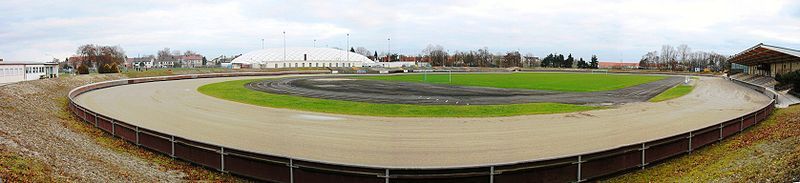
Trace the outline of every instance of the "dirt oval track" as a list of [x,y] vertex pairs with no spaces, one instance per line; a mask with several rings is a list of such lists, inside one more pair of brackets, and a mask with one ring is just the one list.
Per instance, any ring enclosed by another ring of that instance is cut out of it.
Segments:
[[92,91],[76,97],[75,102],[91,110],[131,124],[199,141],[255,152],[350,165],[377,166],[389,168],[435,168],[496,164],[551,158],[602,150],[664,137],[697,129],[743,115],[769,103],[770,99],[752,90],[719,78],[703,77],[697,81],[695,90],[686,96],[665,102],[655,103],[640,102],[624,104],[617,108],[576,113],[488,118],[393,118],[339,115],[260,107],[223,100],[200,94],[196,89],[200,86],[211,83],[253,77],[236,77],[166,81],[120,86]]

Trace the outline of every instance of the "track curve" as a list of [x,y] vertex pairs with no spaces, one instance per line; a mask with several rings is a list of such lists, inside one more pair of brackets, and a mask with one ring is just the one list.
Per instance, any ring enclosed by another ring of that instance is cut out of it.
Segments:
[[[69,108],[79,118],[113,135],[140,146],[177,158],[218,170],[268,181],[283,182],[558,182],[578,182],[596,179],[628,170],[643,168],[722,140],[762,121],[774,110],[775,100],[766,97],[775,95],[755,86],[750,90],[718,78],[702,78],[698,88],[688,96],[662,103],[635,103],[608,110],[556,115],[523,116],[495,118],[376,118],[340,115],[332,115],[266,108],[237,104],[200,97],[191,89],[207,83],[242,78],[214,78],[219,77],[299,74],[320,72],[279,72],[188,75],[129,79],[90,84],[73,89],[69,94]],[[107,108],[109,101],[123,100],[130,109]],[[184,82],[176,81],[197,78],[213,78]],[[153,84],[149,86],[128,88],[142,83]],[[219,104],[215,106],[201,106],[196,104]],[[713,123],[706,120],[727,119]],[[769,102],[760,106],[766,98]],[[386,144],[374,144],[379,140]]]
[[654,103],[630,103],[611,109],[577,113],[490,118],[389,118],[327,114],[253,106],[214,98],[199,93],[195,90],[200,86],[211,83],[253,77],[234,77],[166,81],[120,86],[91,91],[74,98],[76,104],[106,116],[138,126],[198,141],[255,152],[350,165],[393,168],[443,168],[487,165],[549,159],[610,149],[666,137],[698,129],[729,120],[734,116],[742,116],[769,104],[771,100],[759,93],[719,78],[701,78],[693,92],[686,96],[666,102]]

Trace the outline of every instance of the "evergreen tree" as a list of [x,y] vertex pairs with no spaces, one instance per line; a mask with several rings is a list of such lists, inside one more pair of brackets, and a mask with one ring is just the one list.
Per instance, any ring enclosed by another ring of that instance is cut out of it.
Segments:
[[543,67],[549,67],[551,64],[553,60],[553,54],[550,54],[548,55],[541,61],[540,66]]
[[558,56],[556,56],[553,66],[554,64],[554,67],[558,67],[559,68],[563,67],[564,63],[565,63],[565,59],[563,55],[562,54],[558,54]]
[[590,68],[596,69],[600,68],[597,66],[599,65],[598,63],[598,59],[596,55],[592,55],[591,61],[590,64]]
[[569,54],[562,67],[567,68],[572,68],[573,62],[574,64],[574,59],[571,54]]
[[589,68],[588,63],[586,63],[581,57],[577,63],[577,67],[582,69],[584,68],[588,68],[588,66]]

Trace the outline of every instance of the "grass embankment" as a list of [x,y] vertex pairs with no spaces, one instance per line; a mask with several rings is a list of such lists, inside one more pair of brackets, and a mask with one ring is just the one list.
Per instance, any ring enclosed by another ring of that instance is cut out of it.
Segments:
[[501,74],[452,74],[452,82],[450,79],[451,75],[438,73],[436,74],[421,74],[399,75],[373,76],[358,76],[355,78],[364,79],[391,81],[414,82],[422,82],[454,85],[522,89],[544,90],[574,92],[589,92],[615,90],[668,78],[665,76],[639,75],[611,74],[567,73],[523,73]]
[[779,109],[764,122],[722,142],[693,152],[689,155],[677,158],[653,167],[607,180],[609,182],[791,182],[800,180],[800,104],[784,109]]
[[259,80],[254,78],[253,80],[239,80],[208,84],[200,87],[198,91],[204,94],[223,99],[244,103],[267,107],[292,109],[318,112],[342,114],[374,116],[401,117],[489,117],[523,115],[575,112],[598,109],[603,107],[551,103],[538,103],[495,105],[422,105],[400,104],[382,104],[335,100],[323,99],[274,94],[246,89],[245,84]]
[[683,96],[689,93],[693,90],[694,86],[692,85],[688,85],[681,84],[669,89],[650,99],[649,102],[659,102],[676,98]]
[[62,109],[57,116],[64,121],[64,126],[71,130],[82,134],[86,134],[100,145],[119,153],[132,155],[144,159],[145,161],[153,163],[167,170],[175,170],[185,173],[185,180],[190,180],[196,182],[243,182],[244,180],[230,174],[226,174],[194,165],[185,161],[177,160],[165,155],[148,150],[113,136],[89,124],[82,121],[76,116],[69,111],[67,98],[63,97],[58,99],[62,105]]

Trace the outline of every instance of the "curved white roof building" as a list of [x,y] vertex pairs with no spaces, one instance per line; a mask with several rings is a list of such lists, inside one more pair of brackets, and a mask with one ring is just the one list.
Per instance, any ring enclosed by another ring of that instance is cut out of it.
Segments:
[[294,47],[290,48],[286,48],[284,53],[284,48],[273,48],[254,51],[246,53],[233,60],[230,64],[239,65],[244,67],[261,68],[282,68],[305,67],[361,67],[375,62],[362,55],[346,51],[328,48]]

